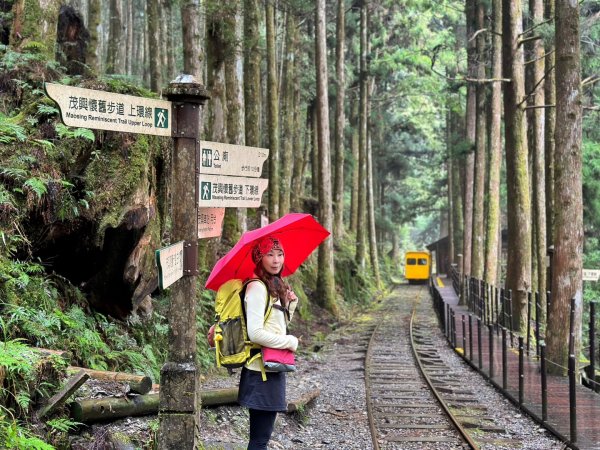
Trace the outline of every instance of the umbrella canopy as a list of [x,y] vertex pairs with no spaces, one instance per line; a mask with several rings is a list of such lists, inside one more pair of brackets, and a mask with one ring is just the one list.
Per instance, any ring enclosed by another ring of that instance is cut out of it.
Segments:
[[216,263],[204,287],[216,291],[225,282],[234,278],[245,279],[251,277],[255,269],[255,265],[252,259],[252,250],[255,244],[265,237],[269,236],[279,239],[285,254],[284,265],[282,273],[284,277],[294,273],[316,247],[329,236],[330,232],[320,225],[310,214],[290,213],[264,227],[244,233],[236,245]]

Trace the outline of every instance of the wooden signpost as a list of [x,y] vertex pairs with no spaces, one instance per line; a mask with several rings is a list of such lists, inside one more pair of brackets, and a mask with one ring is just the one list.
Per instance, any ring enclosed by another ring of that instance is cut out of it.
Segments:
[[161,370],[161,386],[159,404],[159,416],[158,449],[198,449],[199,411],[200,394],[196,357],[196,302],[197,246],[199,238],[220,236],[225,207],[260,207],[262,195],[267,188],[268,180],[259,178],[269,153],[268,149],[199,141],[203,105],[209,97],[204,88],[191,75],[179,75],[166,90],[167,101],[144,98],[49,83],[45,84],[48,95],[59,105],[63,122],[68,126],[174,137],[172,188],[173,202],[171,215],[173,224],[172,237],[178,243],[156,250],[155,256],[159,274],[159,285],[162,290],[171,286],[169,321],[169,355]]

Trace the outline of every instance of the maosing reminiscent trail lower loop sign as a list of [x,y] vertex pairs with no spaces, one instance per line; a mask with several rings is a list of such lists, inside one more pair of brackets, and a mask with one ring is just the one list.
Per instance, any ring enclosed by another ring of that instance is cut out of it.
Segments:
[[263,165],[269,154],[269,149],[204,141],[201,141],[200,145],[199,190],[199,207],[260,207],[262,196],[268,185],[268,180],[260,177]]

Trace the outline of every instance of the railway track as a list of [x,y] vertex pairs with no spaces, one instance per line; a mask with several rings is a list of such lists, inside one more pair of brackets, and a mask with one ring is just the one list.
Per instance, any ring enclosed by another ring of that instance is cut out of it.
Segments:
[[437,349],[440,343],[438,326],[426,286],[404,286],[388,303],[381,313],[377,327],[373,330],[365,358],[365,374],[367,397],[367,408],[374,449],[385,449],[422,450],[520,448],[519,442],[507,439],[506,429],[495,425],[493,417],[485,407],[479,405],[473,391],[461,381],[461,373],[445,364]]

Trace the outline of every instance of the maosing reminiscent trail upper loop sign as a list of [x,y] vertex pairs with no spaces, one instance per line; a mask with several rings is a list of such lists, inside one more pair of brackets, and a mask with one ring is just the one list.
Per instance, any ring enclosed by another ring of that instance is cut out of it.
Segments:
[[46,92],[59,106],[63,123],[68,126],[164,136],[171,136],[171,102],[167,101],[107,92],[49,83],[45,83]]

